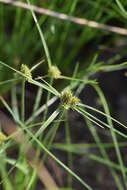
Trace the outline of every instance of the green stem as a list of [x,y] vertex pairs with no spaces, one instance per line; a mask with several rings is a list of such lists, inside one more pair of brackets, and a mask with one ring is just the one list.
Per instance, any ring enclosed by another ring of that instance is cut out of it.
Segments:
[[[126,174],[124,170],[124,164],[122,158],[122,156],[120,150],[119,145],[116,134],[113,129],[113,125],[112,120],[108,117],[107,116],[107,121],[111,127],[110,130],[111,134],[115,149],[118,161],[121,168],[121,171],[124,182],[126,188],[127,190],[127,185]],[[98,94],[103,106],[105,113],[110,116],[110,113],[106,99],[103,93],[97,84],[96,87],[94,84],[94,87],[96,91]]]
[[[51,96],[51,94],[48,90],[48,92],[46,100],[46,109],[45,109],[42,121],[44,122],[46,119],[47,114],[48,110],[48,102]],[[53,83],[53,77],[52,79],[51,77],[49,85],[50,84],[52,87]]]
[[[68,117],[68,113],[66,110],[65,114],[65,118],[66,122],[65,123],[65,127],[66,141],[67,145],[70,146],[71,142],[70,132],[69,127]],[[68,165],[71,170],[72,170],[72,152],[68,152],[67,158],[68,156],[67,160],[68,158]],[[68,180],[67,178],[68,183],[68,187],[71,188],[72,188],[72,175],[68,174]]]
[[27,0],[28,5],[30,6],[30,10],[32,14],[34,20],[37,28],[42,42],[46,56],[48,65],[49,68],[52,64],[49,52],[48,47],[45,40],[44,35],[41,29],[38,21],[34,12],[32,8],[29,0]]

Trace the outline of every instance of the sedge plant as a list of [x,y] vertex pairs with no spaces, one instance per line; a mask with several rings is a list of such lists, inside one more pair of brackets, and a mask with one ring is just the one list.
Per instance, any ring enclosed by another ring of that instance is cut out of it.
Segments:
[[[123,190],[127,188],[126,176],[127,172],[121,153],[121,147],[126,147],[126,142],[119,143],[118,136],[121,138],[126,140],[127,136],[121,129],[127,129],[127,126],[111,116],[108,104],[105,97],[96,80],[91,80],[90,77],[101,71],[102,72],[108,72],[120,70],[127,68],[127,62],[116,65],[113,64],[115,59],[110,61],[109,65],[105,64],[102,62],[97,62],[97,53],[91,62],[85,70],[85,72],[78,72],[78,64],[76,63],[75,70],[72,76],[73,77],[64,75],[59,68],[59,63],[62,58],[62,48],[64,47],[69,31],[70,23],[66,23],[65,31],[60,38],[60,50],[58,46],[59,54],[54,58],[57,64],[53,64],[49,49],[47,44],[45,35],[42,31],[40,24],[42,24],[46,18],[38,20],[32,8],[30,1],[27,0],[32,16],[28,12],[25,27],[33,18],[36,26],[33,31],[37,30],[39,33],[41,41],[36,49],[36,52],[42,46],[43,46],[47,63],[46,70],[46,75],[34,77],[33,73],[35,69],[42,66],[42,61],[30,68],[27,64],[20,64],[20,68],[13,67],[13,65],[0,61],[0,66],[10,74],[9,79],[0,82],[1,87],[5,84],[9,85],[13,83],[13,87],[11,91],[11,104],[2,96],[0,96],[0,100],[1,102],[15,121],[21,131],[25,133],[29,143],[36,148],[36,153],[35,157],[43,156],[41,160],[42,164],[46,162],[49,156],[67,172],[67,182],[64,187],[59,187],[59,189],[73,189],[73,179],[76,179],[80,187],[82,184],[82,189],[86,189],[91,190],[95,188],[87,182],[87,179],[83,179],[74,171],[73,164],[73,158],[74,154],[85,155],[91,163],[95,161],[106,166],[110,171],[116,186],[119,190]],[[19,190],[25,189],[29,190],[33,190],[37,188],[38,177],[36,171],[29,167],[24,154],[25,149],[21,144],[18,148],[18,158],[10,158],[7,154],[7,150],[14,147],[14,143],[12,137],[15,133],[9,136],[7,136],[1,129],[0,134],[0,138],[1,148],[0,152],[1,168],[0,166],[1,180],[0,185],[6,190],[14,189]],[[82,116],[95,142],[96,143],[82,144],[72,144],[69,120],[70,110],[74,111]],[[83,103],[78,96],[87,85],[91,86],[98,94],[103,110],[102,111]],[[74,58],[73,57],[77,55],[78,50],[82,47],[83,43],[87,42],[95,36],[96,32],[92,32],[87,27],[82,31],[80,40],[67,57],[64,62],[64,68],[67,68]],[[25,116],[26,104],[25,100],[26,84],[28,84],[37,88],[37,92],[32,111],[27,119]],[[112,139],[112,143],[103,143],[95,126],[102,128],[99,130],[108,130]],[[65,130],[65,143],[54,143],[55,136],[57,136],[57,132],[63,123]],[[119,7],[124,18],[126,17],[125,11],[119,0],[116,0],[118,7],[113,3],[112,6],[112,11],[108,17],[103,22],[111,17],[113,18],[117,9]],[[55,149],[65,151],[67,152],[67,162],[66,164],[57,157],[53,151]],[[17,19],[14,28],[12,41],[15,40],[15,33],[20,23],[20,19],[22,15],[22,11],[18,8],[16,14]],[[21,82],[21,110],[19,110],[16,86],[17,82]],[[117,164],[111,160],[107,150],[111,148],[114,148],[118,162]],[[69,6],[70,10],[69,14],[72,15],[78,5],[78,1],[74,0]],[[98,10],[101,5],[100,1],[96,4],[92,0],[88,3],[93,7],[93,13]],[[59,99],[59,103],[52,113],[49,114],[50,106]],[[61,80],[67,84],[58,89],[56,87],[54,83]],[[108,12],[109,8],[106,2],[107,8],[103,8],[101,13],[95,16],[97,20],[102,17],[103,11]],[[100,151],[101,156],[85,151],[96,148]],[[41,106],[41,99],[46,93],[46,102]],[[22,36],[25,34],[26,30],[24,26],[20,34]],[[96,114],[103,116],[106,120],[101,120]],[[122,177],[123,182],[121,181],[120,176],[117,171],[119,171]],[[51,7],[55,7],[55,4],[51,2]],[[38,123],[38,116],[42,119]],[[11,166],[9,170],[7,168],[8,164]],[[86,34],[90,34],[86,40]],[[114,128],[114,122],[118,127]],[[3,10],[1,6],[1,15]],[[31,61],[32,59],[32,53],[31,55]],[[27,44],[25,48],[27,49]]]

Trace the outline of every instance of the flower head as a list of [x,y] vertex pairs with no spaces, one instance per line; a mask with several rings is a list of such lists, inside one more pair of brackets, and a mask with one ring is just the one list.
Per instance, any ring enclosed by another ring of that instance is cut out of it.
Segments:
[[66,91],[61,94],[61,98],[59,99],[61,99],[61,103],[65,109],[68,109],[73,106],[78,104],[80,101],[75,95],[74,97],[72,93],[69,89],[68,91]]
[[25,76],[27,81],[30,82],[32,81],[32,75],[30,70],[27,65],[23,64],[21,66],[21,71]]
[[60,77],[61,73],[59,69],[57,68],[59,67],[54,66],[50,66],[48,72],[49,76],[55,79],[61,78]]

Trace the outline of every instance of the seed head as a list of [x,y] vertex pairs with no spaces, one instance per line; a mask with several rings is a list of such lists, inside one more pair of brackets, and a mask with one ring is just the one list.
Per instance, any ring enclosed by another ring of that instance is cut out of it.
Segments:
[[75,96],[73,96],[71,102],[72,107],[73,106],[78,104],[79,102],[80,104],[80,99]]
[[27,81],[30,82],[32,81],[32,75],[30,69],[28,68],[29,67],[24,64],[22,64],[21,67],[21,71],[25,76]]
[[54,66],[50,66],[48,72],[49,76],[55,79],[61,78],[60,77],[61,73],[59,69],[57,68],[59,67]]
[[77,105],[80,101],[77,97],[73,96],[71,91],[70,90],[65,92],[64,91],[61,95],[61,99],[60,97],[61,101],[61,103],[65,109],[68,109],[72,106]]

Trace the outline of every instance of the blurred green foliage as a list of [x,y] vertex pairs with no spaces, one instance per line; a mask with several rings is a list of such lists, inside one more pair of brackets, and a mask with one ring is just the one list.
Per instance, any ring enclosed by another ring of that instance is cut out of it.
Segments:
[[[92,29],[86,26],[82,26],[71,23],[67,21],[64,22],[60,20],[42,15],[38,15],[38,19],[41,27],[44,33],[45,38],[48,45],[52,60],[54,64],[58,65],[61,70],[66,73],[70,72],[71,69],[67,68],[74,68],[74,65],[78,60],[81,64],[82,69],[89,65],[89,61],[97,51],[98,52],[104,51],[97,48],[101,45],[108,47],[112,45],[116,42],[117,38],[124,38],[117,34],[113,34],[108,32]],[[22,63],[26,64],[30,66],[34,65],[39,60],[44,57],[44,52],[37,29],[34,22],[30,12],[22,9],[0,3],[0,60],[5,62],[10,65],[18,69]],[[59,0],[47,1],[34,0],[30,2],[42,7],[58,12],[76,16],[77,17],[86,18],[90,20],[94,20],[100,23],[104,23],[109,24],[120,26],[126,28],[127,26],[126,18],[122,15],[120,10],[118,6],[115,1],[109,0],[95,0],[79,0],[63,1]],[[12,78],[12,72],[5,69],[7,68],[0,67],[0,81],[3,81]],[[7,90],[11,85],[2,85],[0,88],[0,93]],[[123,5],[126,9],[127,5],[127,1],[122,1]],[[42,70],[47,71],[47,67],[43,65]],[[127,48],[127,47],[124,47],[124,53]],[[119,52],[123,50],[123,49],[119,49]],[[122,57],[122,51],[121,54]]]

